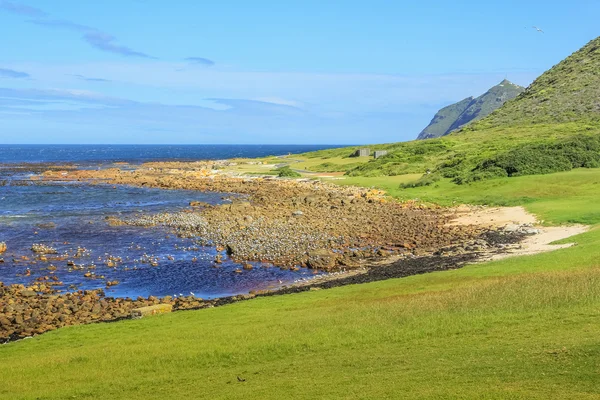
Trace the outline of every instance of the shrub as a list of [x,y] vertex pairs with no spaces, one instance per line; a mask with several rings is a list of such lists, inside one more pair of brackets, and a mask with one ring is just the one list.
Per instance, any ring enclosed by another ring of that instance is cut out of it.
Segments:
[[282,166],[284,167],[277,168],[278,173],[277,176],[280,177],[299,177],[302,175],[301,174],[293,170],[288,166]]
[[477,166],[469,171],[455,176],[453,182],[460,184],[499,177],[508,177],[543,174],[565,171],[580,167],[593,168],[600,168],[600,136],[579,136],[569,140],[552,143],[532,144],[523,145],[506,152],[481,161]]

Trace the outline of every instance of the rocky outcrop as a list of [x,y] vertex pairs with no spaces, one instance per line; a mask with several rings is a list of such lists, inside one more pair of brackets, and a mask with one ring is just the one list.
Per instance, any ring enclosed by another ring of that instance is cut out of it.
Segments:
[[151,296],[147,298],[140,297],[136,299],[105,297],[103,290],[78,291],[61,295],[43,283],[30,286],[16,285],[5,286],[0,282],[0,340],[7,341],[41,334],[65,326],[118,320],[141,315],[147,315],[173,310],[194,309],[212,306],[212,303],[191,296],[175,298],[167,297],[160,299]]
[[[191,163],[187,170],[184,163],[178,163],[176,168],[139,168],[133,171],[116,169],[71,171],[68,176],[75,180],[175,189],[195,190],[239,194],[229,198],[231,202],[220,205],[200,208],[194,207],[181,213],[147,215],[128,220],[113,218],[106,220],[112,225],[129,224],[151,227],[159,225],[167,226],[182,236],[198,238],[200,244],[222,247],[233,260],[269,262],[284,268],[303,266],[318,269],[354,268],[361,266],[364,260],[399,255],[427,254],[445,246],[475,237],[482,232],[479,227],[447,226],[450,217],[443,209],[412,202],[400,203],[388,200],[381,191],[363,188],[335,186],[316,181],[310,181],[233,177],[223,174],[205,175],[197,173],[198,163]],[[66,179],[59,171],[51,171],[43,175],[45,179]],[[335,256],[315,257],[315,251],[332,251]]]

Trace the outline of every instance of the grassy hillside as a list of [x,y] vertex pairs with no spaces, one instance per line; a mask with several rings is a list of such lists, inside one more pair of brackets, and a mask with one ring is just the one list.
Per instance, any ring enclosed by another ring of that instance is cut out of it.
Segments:
[[[424,176],[419,184],[426,185],[443,178],[451,178],[455,183],[462,184],[487,179],[564,171],[579,167],[595,168],[599,166],[599,150],[596,144],[600,136],[600,39],[597,38],[545,73],[516,98],[507,102],[487,117],[441,138],[420,141],[369,146],[375,149],[386,149],[390,153],[386,156],[356,165],[340,165],[330,159],[334,157],[347,157],[351,152],[347,149],[335,149],[302,155],[308,159],[320,158],[323,162],[314,166],[315,170],[325,167],[327,171],[341,171],[352,177],[375,177],[432,172],[434,176]],[[500,103],[511,83],[503,82],[480,98],[473,100],[450,129],[455,128]],[[514,92],[520,90],[515,84]]]
[[485,119],[466,130],[480,130],[492,127],[507,127],[535,123],[562,123],[574,121],[600,121],[600,38],[596,38],[579,50],[540,76],[521,94],[514,101],[508,102],[501,108]]
[[564,124],[544,124],[507,128],[500,127],[477,131],[472,131],[467,134],[453,134],[436,139],[367,146],[373,149],[382,149],[390,151],[388,155],[377,159],[367,158],[357,165],[350,156],[355,148],[331,149],[309,153],[293,157],[310,163],[305,165],[305,169],[317,172],[326,172],[321,167],[327,167],[326,171],[331,172],[337,171],[344,172],[349,176],[378,177],[422,173],[429,171],[454,169],[452,177],[471,174],[478,165],[489,159],[534,144],[549,144],[575,137],[592,137],[600,135],[600,128],[597,124],[577,123],[568,123]]

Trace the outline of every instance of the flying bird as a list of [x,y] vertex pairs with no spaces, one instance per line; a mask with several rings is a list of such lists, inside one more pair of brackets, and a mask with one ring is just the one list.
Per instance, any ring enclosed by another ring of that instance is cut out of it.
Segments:
[[544,31],[536,26],[532,26],[532,28],[536,30],[537,32],[544,33]]

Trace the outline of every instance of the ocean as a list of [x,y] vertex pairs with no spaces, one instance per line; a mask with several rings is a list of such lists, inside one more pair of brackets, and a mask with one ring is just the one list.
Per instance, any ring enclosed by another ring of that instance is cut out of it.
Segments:
[[4,145],[0,145],[0,163],[42,163],[40,162],[90,164],[119,162],[140,163],[152,161],[177,161],[214,160],[245,157],[250,158],[278,155],[295,154],[324,149],[342,147],[338,145]]
[[[336,146],[285,145],[119,146],[81,146],[1,145],[0,151],[0,183],[0,242],[6,242],[8,250],[0,256],[0,282],[7,284],[30,284],[56,275],[63,284],[59,289],[65,291],[105,288],[107,281],[119,281],[118,285],[105,289],[108,296],[123,297],[179,295],[192,293],[203,298],[211,298],[248,293],[253,290],[271,289],[313,276],[314,272],[302,267],[298,272],[254,262],[255,269],[240,274],[233,272],[242,266],[226,258],[216,269],[213,261],[218,252],[214,247],[199,245],[198,238],[181,238],[174,235],[166,228],[147,228],[131,226],[110,226],[105,217],[127,218],[142,213],[178,212],[187,208],[192,200],[219,205],[233,194],[144,188],[65,182],[32,182],[28,180],[28,167],[16,169],[9,167],[17,163],[74,163],[81,166],[108,164],[116,162],[142,163],[146,161],[216,159],[239,157],[255,157],[312,151]],[[34,243],[54,248],[57,253],[43,260],[31,250]],[[116,268],[110,266],[109,259],[120,259]],[[147,259],[159,260],[157,267],[150,265]]]

